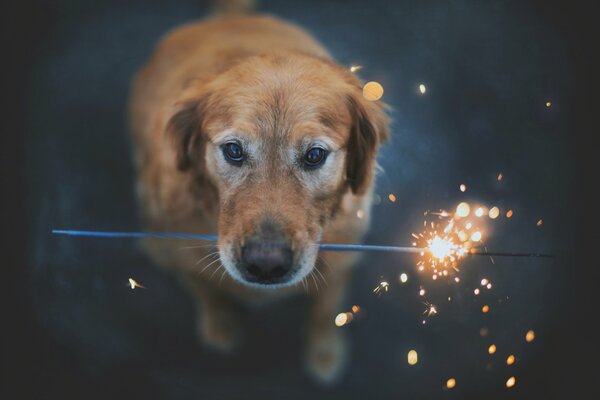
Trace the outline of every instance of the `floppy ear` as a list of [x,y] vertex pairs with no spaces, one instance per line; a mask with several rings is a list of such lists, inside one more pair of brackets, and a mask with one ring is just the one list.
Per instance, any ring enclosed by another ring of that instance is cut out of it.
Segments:
[[346,168],[346,179],[354,194],[363,194],[369,188],[373,175],[379,145],[388,139],[389,134],[388,129],[388,118],[385,112],[386,107],[383,103],[377,102],[370,102],[358,96],[348,96],[347,100],[352,122],[347,149]]
[[166,131],[167,136],[173,144],[176,151],[176,166],[181,172],[189,169],[196,154],[201,154],[203,140],[201,131],[202,119],[202,102],[196,99],[193,100],[187,100],[180,105],[178,110],[169,120],[167,124]]

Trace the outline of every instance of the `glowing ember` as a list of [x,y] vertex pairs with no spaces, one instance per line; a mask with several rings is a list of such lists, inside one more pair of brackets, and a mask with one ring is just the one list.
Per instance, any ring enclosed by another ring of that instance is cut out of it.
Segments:
[[133,279],[131,278],[128,279],[128,280],[130,288],[133,289],[140,288],[144,288],[145,290],[145,287],[141,285]]
[[402,273],[399,278],[401,283],[406,283],[408,279],[408,275],[406,273]]
[[543,224],[543,220],[541,219],[537,221],[537,226],[541,226]]
[[516,383],[516,378],[513,376],[511,376],[506,382],[506,387],[508,388],[512,388]]
[[496,351],[497,350],[496,345],[493,344],[488,347],[488,353],[491,355],[493,355]]
[[394,203],[395,201],[396,203],[396,196],[393,194],[389,194],[388,198],[390,202]]
[[418,354],[416,350],[410,350],[407,355],[407,361],[409,365],[416,365],[418,361]]
[[499,208],[495,206],[490,209],[488,214],[489,218],[494,219],[495,219],[499,216],[500,212]]
[[535,338],[535,332],[533,330],[529,330],[526,334],[525,338],[527,342],[532,342]]
[[360,312],[360,307],[356,305],[353,305],[352,308],[352,312],[354,313],[358,313],[359,310]]
[[383,292],[387,292],[389,287],[389,283],[385,281],[382,281],[374,288],[373,293],[379,295]]
[[513,210],[508,210],[506,214],[506,216],[507,218],[511,218],[513,215]]
[[469,204],[465,202],[461,202],[457,207],[456,212],[456,216],[461,217],[463,218],[468,216],[470,212],[470,208]]
[[446,387],[449,389],[453,389],[456,385],[456,379],[454,378],[449,378],[446,383]]
[[491,308],[487,305],[484,305],[482,308],[482,312],[484,313],[488,313],[490,309]]
[[345,313],[339,313],[336,317],[334,322],[337,327],[340,327],[344,325],[348,322],[347,314]]
[[427,307],[426,310],[422,313],[428,317],[436,316],[437,312],[436,306],[430,303],[426,302],[424,303]]
[[498,181],[501,181],[503,178],[503,174],[501,173],[500,172],[497,178]]
[[509,355],[506,361],[507,366],[508,365],[510,365],[514,364],[515,360],[515,356],[513,355]]
[[424,84],[420,84],[419,87],[419,91],[421,94],[425,94],[427,90],[426,86]]
[[377,101],[383,96],[384,90],[381,84],[374,81],[366,83],[363,87],[363,95],[366,100],[371,101]]

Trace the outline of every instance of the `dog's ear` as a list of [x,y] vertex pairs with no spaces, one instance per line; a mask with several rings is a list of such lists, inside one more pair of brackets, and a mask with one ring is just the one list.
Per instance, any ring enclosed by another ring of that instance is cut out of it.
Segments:
[[389,120],[385,111],[387,106],[379,101],[375,102],[368,101],[360,95],[348,95],[347,100],[348,106],[352,120],[346,158],[346,179],[354,194],[364,194],[371,182],[379,145],[388,139],[389,135],[388,126]]
[[201,129],[202,129],[203,101],[196,99],[189,99],[179,103],[175,112],[168,122],[166,129],[166,133],[170,141],[172,142],[176,152],[176,166],[181,171],[185,171],[190,168],[195,157],[202,149],[201,145],[203,141]]

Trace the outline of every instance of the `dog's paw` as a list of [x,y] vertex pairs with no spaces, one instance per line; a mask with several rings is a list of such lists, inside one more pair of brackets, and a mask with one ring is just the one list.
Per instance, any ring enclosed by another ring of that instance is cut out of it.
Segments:
[[309,345],[307,351],[307,367],[310,374],[318,381],[325,384],[333,384],[340,378],[345,368],[348,356],[348,347],[346,338],[341,332],[336,330],[324,335],[315,336],[309,341]]
[[239,345],[240,339],[240,329],[239,324],[235,315],[230,315],[227,313],[223,313],[216,315],[205,315],[197,319],[197,331],[200,339],[206,346],[218,351],[227,352],[231,352]]

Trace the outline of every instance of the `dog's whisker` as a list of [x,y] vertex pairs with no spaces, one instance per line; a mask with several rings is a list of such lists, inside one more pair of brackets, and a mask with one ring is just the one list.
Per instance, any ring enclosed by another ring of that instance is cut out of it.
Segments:
[[221,263],[218,268],[214,270],[209,279],[209,283],[211,281],[213,277],[216,273],[217,272],[222,268],[223,268],[223,266]]
[[315,275],[313,271],[312,272],[311,270],[310,275],[312,278],[315,285],[315,287],[318,293],[319,290],[319,287],[316,279],[314,275]]
[[224,268],[223,271],[219,280],[219,285],[218,283],[219,287],[220,287],[224,277],[225,277],[227,271]]
[[200,274],[201,274],[212,265],[216,262],[220,260],[221,259],[217,257],[217,258],[203,268],[199,273]]
[[319,259],[323,261],[325,266],[331,271],[329,272],[333,272],[333,268],[332,268],[330,263],[328,262],[324,256],[319,256]]
[[215,251],[215,252],[210,253],[207,255],[203,257],[194,264],[194,266],[196,266],[201,263],[201,262],[207,258],[215,255],[219,253],[219,251]]
[[321,278],[325,285],[326,286],[328,286],[328,284],[325,278],[316,265],[315,268],[314,268]]

